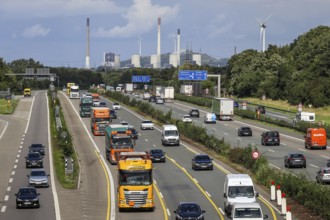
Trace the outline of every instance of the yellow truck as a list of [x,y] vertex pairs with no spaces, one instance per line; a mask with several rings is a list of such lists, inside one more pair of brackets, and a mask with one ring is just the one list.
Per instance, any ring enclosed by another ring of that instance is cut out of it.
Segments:
[[23,93],[24,97],[29,96],[30,98],[31,94],[31,89],[29,88],[25,88],[23,91]]
[[152,172],[152,162],[150,156],[147,152],[121,152],[119,156],[118,167],[118,205],[119,211],[135,209],[145,209],[150,211],[154,211],[155,207],[154,200],[153,183]]
[[71,86],[75,86],[75,83],[67,83],[67,90],[66,88],[67,95],[70,95],[70,88]]

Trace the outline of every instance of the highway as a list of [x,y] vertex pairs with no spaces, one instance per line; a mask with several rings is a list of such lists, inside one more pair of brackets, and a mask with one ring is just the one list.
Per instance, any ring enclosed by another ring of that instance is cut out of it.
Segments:
[[[325,167],[328,159],[330,159],[330,152],[327,150],[313,150],[305,149],[304,146],[303,134],[286,129],[260,123],[253,121],[243,120],[235,118],[233,121],[219,121],[215,124],[204,124],[203,121],[205,115],[209,110],[186,103],[175,101],[172,103],[166,103],[163,105],[159,105],[152,103],[153,106],[165,112],[172,110],[172,116],[176,118],[181,118],[183,115],[188,113],[191,108],[198,108],[200,111],[200,118],[193,118],[193,123],[200,126],[204,126],[210,134],[213,134],[220,139],[224,138],[224,140],[228,142],[233,146],[245,147],[251,144],[257,147],[260,152],[265,156],[266,156],[270,163],[274,168],[283,170],[297,174],[301,173],[313,180],[315,180],[316,173],[320,167]],[[284,156],[293,152],[303,153],[307,159],[307,169],[299,168],[293,168],[289,169],[284,167]],[[281,142],[280,146],[261,146],[261,133],[268,130],[278,130],[280,133]],[[253,131],[253,137],[239,137],[237,134],[237,129],[242,126],[250,126]]]
[[[224,168],[219,161],[215,160],[217,168],[212,171],[193,171],[191,168],[191,160],[194,154],[201,152],[197,149],[195,149],[183,142],[180,147],[165,147],[161,146],[160,135],[160,130],[156,129],[152,131],[141,131],[140,124],[142,117],[124,107],[122,110],[117,111],[119,118],[113,121],[114,124],[124,120],[128,122],[139,130],[140,134],[139,138],[136,143],[135,151],[147,151],[153,148],[163,148],[167,156],[167,163],[155,163],[154,178],[156,185],[159,190],[155,197],[156,201],[156,208],[155,212],[129,212],[119,213],[116,207],[116,219],[174,219],[173,212],[179,203],[185,201],[194,201],[199,203],[204,210],[206,210],[205,219],[228,219],[223,212],[223,186],[226,174],[234,171],[227,167]],[[264,204],[262,197],[259,201],[262,206],[264,213],[268,215],[270,219],[280,219],[279,213],[269,206]],[[95,142],[100,151],[100,153],[104,158],[104,137],[94,137]],[[116,166],[112,166],[107,162],[115,182],[116,189]],[[75,108],[78,112],[79,100],[70,100]],[[84,118],[83,121],[87,128],[89,125],[89,118]],[[163,200],[164,207],[158,200]],[[110,105],[110,102],[106,101]]]
[[[50,174],[50,153],[48,121],[48,109],[46,93],[44,92],[36,92],[32,98],[22,98],[14,114],[10,116],[0,116],[4,120],[8,120],[8,126],[1,140],[1,160],[2,164],[1,169],[6,168],[6,170],[1,170],[2,174],[1,181],[1,193],[5,191],[5,195],[1,194],[1,198],[4,198],[1,210],[0,219],[11,219],[15,220],[22,219],[40,220],[45,219],[52,220],[57,218],[58,210],[56,206],[57,202],[54,200],[53,193],[53,182],[50,182],[50,187],[38,189],[40,196],[40,208],[27,210],[28,209],[16,209],[16,199],[15,195],[20,187],[28,185],[27,175],[29,174],[30,168],[25,168],[25,157],[28,152],[28,146],[33,143],[40,143],[46,146],[44,161],[44,167],[46,172]],[[52,174],[49,178],[53,179]],[[7,175],[9,171],[11,175]],[[7,185],[3,182],[6,181]]]

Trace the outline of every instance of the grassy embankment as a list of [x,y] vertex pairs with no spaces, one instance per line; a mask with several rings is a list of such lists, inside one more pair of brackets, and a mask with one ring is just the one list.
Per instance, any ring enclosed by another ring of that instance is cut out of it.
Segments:
[[[1,99],[0,100],[0,114],[12,114],[14,111],[18,103],[18,99],[9,100]],[[9,101],[11,102],[8,102]]]

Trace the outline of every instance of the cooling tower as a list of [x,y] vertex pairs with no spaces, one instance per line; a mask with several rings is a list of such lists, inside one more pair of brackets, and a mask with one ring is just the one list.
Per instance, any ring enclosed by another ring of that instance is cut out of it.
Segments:
[[139,68],[141,67],[140,62],[140,56],[136,54],[137,55],[132,55],[131,62],[132,65],[134,65],[134,67]]

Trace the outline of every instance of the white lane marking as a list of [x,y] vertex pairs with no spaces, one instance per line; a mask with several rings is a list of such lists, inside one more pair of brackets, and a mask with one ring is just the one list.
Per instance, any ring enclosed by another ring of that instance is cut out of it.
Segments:
[[11,174],[12,176],[15,175],[16,172],[14,171],[13,170]]
[[[29,126],[32,113],[32,111],[34,104],[35,98],[39,92],[38,90],[35,95],[36,96],[33,96],[32,102],[30,110],[28,119],[26,127],[23,135],[25,135],[27,132]],[[48,96],[47,99],[48,101]],[[47,107],[48,110],[48,105]],[[48,104],[48,102],[46,103]]]
[[330,159],[330,157],[324,155],[320,155],[323,157],[327,159]]
[[211,199],[211,195],[206,191],[205,192]]
[[15,163],[18,163],[18,159],[17,160],[16,158]]
[[13,178],[10,178],[9,181],[9,183],[12,183],[13,182]]
[[1,121],[5,122],[6,125],[5,126],[2,132],[1,133],[0,138],[1,140],[8,126],[9,122],[1,119],[0,120]]
[[309,165],[316,168],[320,168],[318,166],[311,164]]
[[148,142],[148,139],[145,139],[146,142]]
[[266,151],[269,151],[273,153],[276,151],[269,149]]
[[199,183],[197,179],[195,178],[192,179],[197,183]]
[[281,143],[281,145],[287,146],[287,144],[285,143]]
[[305,149],[297,148],[298,150],[303,151],[305,152],[306,150]]
[[170,211],[168,208],[167,211],[168,216],[171,216]]
[[11,186],[8,186],[7,189],[8,192],[11,191]]
[[22,145],[24,142],[19,143]]
[[224,217],[225,215],[225,214],[223,210],[221,209],[223,208],[218,207],[219,210]]
[[228,124],[224,123],[224,126],[228,126]]
[[23,146],[21,144],[20,148],[21,150]]
[[17,168],[17,164],[15,164],[14,167],[15,170]]
[[224,135],[230,135],[228,133],[224,133]]
[[18,154],[17,157],[18,159],[20,156],[20,154]]
[[217,129],[216,128],[212,128],[213,131],[217,131]]
[[236,139],[241,141],[243,139],[240,138],[236,138]]
[[161,192],[159,192],[160,197],[163,199],[164,199],[164,198]]
[[9,199],[9,195],[5,195],[4,201],[8,201]]
[[6,210],[6,206],[2,206],[1,211],[3,214]]
[[269,165],[277,169],[281,170],[281,168],[270,163]]
[[24,134],[21,136],[25,137],[25,134]]
[[155,143],[154,145],[153,143],[153,147],[156,147]]
[[22,141],[24,141],[24,137],[22,137]]
[[21,150],[18,150],[18,153],[21,153]]

